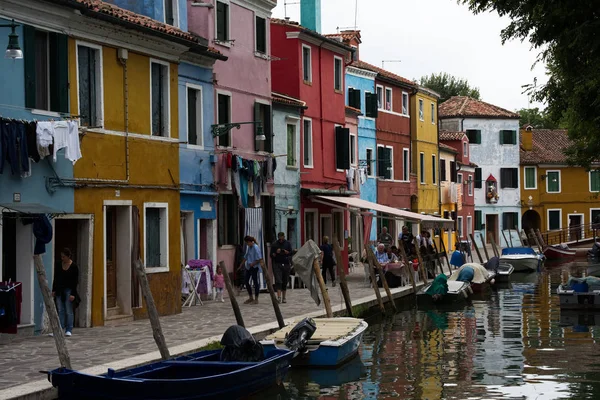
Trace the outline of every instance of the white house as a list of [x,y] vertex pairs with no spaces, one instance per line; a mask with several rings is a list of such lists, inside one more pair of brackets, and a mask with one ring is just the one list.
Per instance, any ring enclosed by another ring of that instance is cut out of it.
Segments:
[[475,170],[475,231],[484,235],[486,243],[490,243],[492,238],[500,246],[511,246],[505,240],[512,232],[513,242],[518,239],[517,232],[521,230],[520,221],[521,204],[519,174],[520,151],[519,140],[519,115],[502,108],[464,96],[455,96],[440,105],[439,110],[440,129],[444,130],[465,132],[469,139],[470,160],[479,166]]

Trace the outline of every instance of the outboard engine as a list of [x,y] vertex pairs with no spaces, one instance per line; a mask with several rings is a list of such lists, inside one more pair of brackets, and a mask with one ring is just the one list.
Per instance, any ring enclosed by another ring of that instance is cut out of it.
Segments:
[[298,352],[306,352],[306,346],[309,340],[313,335],[317,329],[315,321],[311,318],[306,318],[298,323],[290,332],[286,334],[286,338],[284,342],[285,346],[291,350]]
[[497,273],[500,265],[500,261],[499,258],[494,256],[495,257],[490,258],[484,265],[484,266],[488,271],[492,271]]
[[221,361],[246,362],[258,362],[264,360],[264,353],[262,344],[253,337],[251,333],[244,328],[238,325],[234,325],[229,327],[224,333],[220,343],[224,346],[220,357]]
[[593,258],[600,258],[600,244],[597,242],[595,242],[591,250],[588,251],[588,257]]

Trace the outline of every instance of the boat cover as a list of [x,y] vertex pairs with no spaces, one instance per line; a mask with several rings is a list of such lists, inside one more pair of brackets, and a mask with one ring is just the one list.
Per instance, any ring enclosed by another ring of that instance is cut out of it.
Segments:
[[450,264],[455,266],[460,267],[465,263],[465,258],[461,252],[457,250],[453,252],[450,262]]
[[313,240],[308,240],[297,252],[292,258],[292,262],[295,272],[306,285],[309,288],[311,296],[317,305],[320,305],[319,288],[314,275],[313,262],[320,256],[321,250]]
[[[483,265],[476,263],[467,263],[453,273],[449,279],[451,281],[460,281],[478,284],[484,283],[488,280],[490,273]],[[469,269],[473,274],[470,280],[468,279],[470,274]]]
[[259,362],[264,360],[264,354],[262,345],[253,337],[251,333],[244,328],[238,325],[233,325],[228,328],[223,335],[220,343],[224,346],[220,357],[221,361],[244,362]]
[[433,296],[437,294],[440,295],[444,295],[448,293],[448,282],[447,284],[448,279],[445,274],[440,274],[436,276],[436,277],[428,289],[427,288],[426,294]]
[[532,248],[526,247],[513,247],[509,248],[504,248],[502,251],[502,255],[537,255],[537,253]]

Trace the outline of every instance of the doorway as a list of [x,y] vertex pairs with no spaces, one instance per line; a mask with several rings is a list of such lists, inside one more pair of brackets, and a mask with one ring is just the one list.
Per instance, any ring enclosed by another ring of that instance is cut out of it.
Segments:
[[332,231],[332,215],[330,214],[325,214],[320,216],[320,221],[321,231],[319,245],[323,243],[323,239],[325,236],[329,237],[331,243],[333,242]]
[[486,243],[491,244],[492,238],[495,243],[499,243],[498,240],[498,214],[486,214]]
[[523,214],[522,221],[522,229],[528,232],[532,229],[534,230],[541,229],[541,218],[538,212],[534,210],[528,210]]
[[580,240],[584,238],[584,214],[568,214],[569,228],[569,237],[570,241],[576,241]]

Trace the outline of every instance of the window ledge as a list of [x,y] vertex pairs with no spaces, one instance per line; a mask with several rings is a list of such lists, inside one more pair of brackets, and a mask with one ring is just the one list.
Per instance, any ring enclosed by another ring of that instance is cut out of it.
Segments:
[[169,268],[168,266],[166,267],[145,267],[145,271],[147,274],[154,273],[162,273],[169,272]]
[[231,42],[225,41],[221,41],[217,39],[214,39],[214,44],[227,48],[231,48],[232,46]]
[[334,92],[337,94],[343,94],[343,91],[340,89],[334,89]]
[[312,81],[308,81],[304,80],[303,82],[305,85],[312,86]]
[[299,168],[296,166],[287,166],[286,164],[286,169],[288,170],[297,171]]
[[235,249],[235,245],[223,245],[218,248],[221,250],[233,250]]
[[255,57],[265,60],[269,60],[269,56],[265,53],[263,53],[259,51],[255,51],[254,56],[255,54]]
[[61,114],[58,112],[46,110],[32,109],[31,112],[32,114],[37,115],[41,115],[50,117],[54,117],[61,118]]

